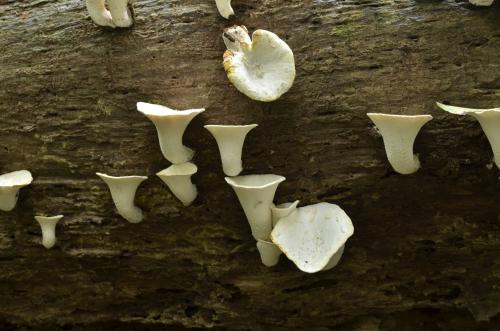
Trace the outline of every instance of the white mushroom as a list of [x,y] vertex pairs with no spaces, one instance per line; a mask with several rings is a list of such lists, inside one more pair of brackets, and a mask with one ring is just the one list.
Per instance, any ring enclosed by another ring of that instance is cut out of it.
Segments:
[[140,223],[143,219],[143,213],[141,209],[134,204],[135,195],[138,187],[147,177],[143,176],[131,176],[115,177],[100,173],[96,173],[108,186],[113,200],[119,214],[124,218],[131,223]]
[[345,212],[337,205],[326,203],[320,203],[318,204],[299,208],[286,217],[282,218],[276,225],[271,234],[271,239],[289,259],[295,263],[300,270],[310,273],[318,272],[338,263],[339,258],[337,254],[342,250],[345,243],[349,237],[353,234],[354,230],[351,220]]
[[180,164],[190,161],[194,155],[194,151],[183,145],[182,138],[187,126],[194,117],[206,109],[193,109],[181,111],[168,108],[160,105],[138,102],[137,107],[138,111],[142,113],[152,121],[156,127],[162,153],[167,160],[175,164]]
[[191,182],[191,176],[197,172],[197,168],[195,164],[188,162],[181,164],[176,164],[172,165],[168,168],[161,171],[156,174],[170,189],[175,196],[182,202],[184,206],[189,206],[195,199],[197,195],[197,189],[195,185]]
[[477,109],[467,108],[445,105],[438,102],[437,105],[444,110],[450,113],[458,115],[470,115],[476,119],[480,124],[490,143],[494,156],[494,161],[498,168],[500,168],[500,108],[484,109]]
[[258,126],[256,124],[252,124],[250,125],[242,125],[238,126],[224,125],[205,125],[205,128],[213,135],[217,142],[219,149],[224,173],[228,176],[236,176],[243,170],[242,163],[242,151],[245,138],[249,131]]
[[102,26],[117,27],[113,21],[110,11],[107,10],[105,4],[105,0],[86,0],[86,4],[87,10],[92,20],[98,25]]
[[7,211],[13,210],[18,200],[19,190],[23,187],[29,185],[33,180],[32,176],[30,172],[26,170],[20,170],[0,175],[0,210]]
[[494,0],[469,0],[470,3],[476,6],[491,6]]
[[225,177],[226,182],[233,188],[240,202],[251,228],[253,237],[256,239],[268,240],[272,229],[272,220],[271,209],[275,193],[279,184],[286,179],[285,177],[272,174],[264,175],[252,175],[232,177]]
[[273,101],[277,99],[291,88],[295,78],[295,65],[293,53],[289,46],[274,33],[264,30],[256,30],[252,35],[252,40],[244,26],[234,26],[224,30],[223,37],[227,50],[224,54],[224,68],[230,81],[238,90],[252,99],[266,102]]
[[234,12],[231,6],[231,0],[215,0],[217,8],[221,16],[227,19],[229,19],[230,16],[234,15]]
[[385,149],[389,162],[395,171],[402,174],[411,174],[417,171],[420,167],[418,155],[414,155],[413,150],[414,141],[416,137],[423,125],[432,119],[432,115],[420,115],[414,116],[394,115],[375,113],[367,113],[368,117],[373,121],[383,138]]
[[50,249],[55,245],[56,241],[56,237],[55,232],[57,223],[65,216],[62,215],[59,215],[50,217],[40,216],[35,216],[36,221],[38,222],[41,228],[42,232],[42,243],[45,248]]
[[133,20],[132,15],[128,6],[130,0],[108,0],[108,5],[111,16],[114,24],[119,27],[129,27],[133,24]]
[[258,239],[256,244],[258,251],[259,251],[262,263],[266,266],[269,267],[275,266],[279,261],[279,258],[282,253],[280,249],[275,244],[271,242]]
[[297,200],[292,203],[285,203],[272,207],[271,208],[272,218],[273,228],[274,228],[280,219],[285,217],[289,215],[296,210],[299,203],[299,200]]

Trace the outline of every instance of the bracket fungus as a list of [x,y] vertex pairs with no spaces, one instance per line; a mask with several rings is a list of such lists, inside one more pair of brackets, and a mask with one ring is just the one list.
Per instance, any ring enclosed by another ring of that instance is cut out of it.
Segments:
[[221,16],[227,19],[229,19],[233,14],[234,16],[234,11],[231,6],[231,0],[215,0],[217,8]]
[[280,219],[286,217],[296,210],[299,203],[299,200],[297,200],[291,203],[285,203],[272,207],[271,208],[272,219],[273,227],[274,228]]
[[285,177],[272,174],[266,174],[264,175],[252,175],[232,177],[225,177],[226,182],[233,188],[240,202],[251,228],[254,239],[268,240],[272,229],[272,218],[271,209],[276,191],[279,184],[285,180]]
[[236,176],[243,170],[242,163],[242,155],[243,145],[247,134],[254,128],[258,126],[257,124],[252,124],[250,125],[205,125],[205,127],[213,136],[215,138],[219,148],[224,173],[228,176]]
[[56,237],[55,232],[57,223],[65,216],[61,215],[58,215],[50,217],[42,216],[35,216],[35,220],[39,223],[42,231],[42,243],[45,248],[50,249],[55,245],[56,241]]
[[0,175],[0,210],[6,211],[10,211],[15,208],[18,198],[19,194],[19,190],[23,187],[29,185],[33,180],[32,176],[30,172],[26,170],[20,170]]
[[197,172],[197,166],[191,162],[187,162],[182,164],[175,164],[161,171],[156,174],[169,188],[176,197],[182,202],[184,206],[189,206],[195,199],[197,195],[197,188],[191,181],[191,176]]
[[245,26],[234,26],[224,30],[223,39],[227,49],[223,57],[223,62],[224,68],[231,83],[242,93],[255,100],[267,102],[273,101],[277,99],[292,87],[295,77],[295,65],[293,53],[289,46],[274,33],[264,30],[257,30],[253,33],[251,39]]
[[129,176],[117,177],[111,176],[101,173],[96,173],[108,186],[114,203],[119,214],[124,218],[131,223],[140,223],[143,219],[143,213],[141,209],[134,204],[135,195],[138,187],[148,177],[144,176]]
[[182,144],[183,135],[188,125],[194,117],[206,109],[193,109],[181,111],[168,108],[164,106],[141,102],[137,102],[137,110],[142,113],[152,121],[156,127],[161,150],[164,157],[173,164],[181,164],[190,161],[194,155],[194,151]]
[[262,263],[266,266],[269,267],[275,266],[279,261],[279,259],[282,253],[278,246],[271,242],[259,239],[258,238],[256,245],[260,255]]
[[420,162],[418,156],[413,153],[413,147],[415,139],[423,125],[433,118],[431,115],[418,115],[414,116],[398,115],[393,115],[377,113],[368,113],[367,116],[371,119],[378,129],[383,138],[384,145],[388,160],[395,171],[401,174],[411,174],[417,171],[420,167]]
[[122,28],[130,27],[133,23],[133,19],[132,14],[129,8],[129,0],[108,0],[108,6],[109,10],[107,9],[105,0],[86,0],[86,6],[92,20],[98,25],[112,27],[124,27]]
[[498,168],[500,168],[500,108],[484,109],[480,109],[466,108],[447,105],[438,102],[437,105],[442,109],[450,113],[458,115],[469,115],[475,118],[480,124],[491,146],[494,156],[494,161]]
[[337,205],[326,203],[319,203],[314,205],[298,208],[289,215],[279,220],[271,234],[271,239],[290,260],[295,263],[300,270],[309,273],[313,273],[330,268],[338,263],[341,254],[346,241],[354,232],[354,228],[350,219],[346,213]]

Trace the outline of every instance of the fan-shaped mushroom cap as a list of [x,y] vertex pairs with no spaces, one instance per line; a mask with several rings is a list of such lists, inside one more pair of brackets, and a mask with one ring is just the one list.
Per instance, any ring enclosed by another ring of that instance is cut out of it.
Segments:
[[480,124],[484,132],[487,137],[493,152],[495,164],[500,168],[500,108],[482,109],[467,108],[445,105],[438,102],[437,106],[450,113],[458,115],[469,115],[474,117]]
[[42,216],[35,216],[35,220],[39,223],[42,231],[42,243],[45,248],[49,249],[54,246],[56,242],[56,238],[55,231],[57,223],[65,216],[61,215],[58,215],[50,217]]
[[283,94],[289,90],[293,84],[295,77],[295,65],[293,53],[289,46],[274,33],[264,30],[256,30],[252,35],[252,40],[244,26],[234,26],[225,30],[223,34],[223,39],[228,50],[224,53],[224,59],[223,64],[228,77],[231,82],[238,90],[252,99],[267,102],[276,100]]
[[30,184],[33,180],[32,176],[30,172],[26,170],[20,170],[0,175],[0,210],[7,211],[12,210],[15,206],[17,202],[19,189]]
[[184,206],[189,206],[195,199],[197,195],[197,188],[191,181],[191,176],[197,172],[197,166],[191,162],[187,162],[182,164],[176,164],[172,165],[168,168],[161,171],[156,174],[170,189],[175,196],[182,202]]
[[271,233],[271,239],[281,250],[286,256],[296,264],[299,269],[305,272],[312,273],[317,272],[327,267],[332,258],[344,245],[347,240],[354,232],[354,228],[350,219],[346,213],[337,205],[326,203],[320,203],[318,204],[299,208],[286,217],[280,219]]

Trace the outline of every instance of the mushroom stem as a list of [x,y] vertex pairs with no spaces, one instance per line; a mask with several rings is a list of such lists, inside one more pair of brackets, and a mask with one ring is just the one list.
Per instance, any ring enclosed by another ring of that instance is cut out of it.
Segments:
[[129,0],[108,0],[109,11],[111,14],[112,19],[114,24],[119,27],[130,27],[133,23],[132,16],[128,6]]
[[411,174],[415,172],[420,168],[420,164],[418,156],[413,153],[413,147],[415,139],[423,125],[432,119],[432,115],[420,115],[414,116],[394,115],[375,113],[367,113],[368,117],[372,120],[379,130],[382,136],[388,160],[395,171],[402,174]]
[[194,155],[194,151],[183,145],[183,135],[187,127],[193,118],[206,109],[193,109],[182,111],[175,110],[164,106],[141,102],[137,102],[137,110],[142,113],[152,121],[156,128],[162,153],[165,158],[174,164],[181,164],[190,161]]
[[450,113],[458,115],[469,115],[475,118],[480,124],[484,132],[487,137],[494,155],[494,161],[498,168],[500,168],[500,108],[484,109],[479,109],[467,108],[445,105],[438,102],[437,105],[442,109]]
[[143,176],[131,176],[115,177],[100,173],[96,173],[108,186],[115,206],[119,214],[124,218],[131,223],[140,223],[143,219],[143,213],[141,209],[134,204],[135,195],[138,187],[147,177]]
[[41,228],[42,232],[42,243],[45,248],[49,249],[54,246],[56,242],[56,238],[55,231],[57,223],[65,216],[61,215],[58,215],[51,217],[39,216],[35,216],[36,221],[38,222]]
[[111,16],[111,12],[106,9],[105,4],[105,0],[86,0],[86,6],[89,14],[92,20],[98,25],[103,26],[116,27]]
[[219,148],[224,173],[228,176],[236,176],[243,170],[242,163],[242,154],[243,146],[246,136],[253,128],[257,127],[257,124],[252,124],[250,125],[233,126],[215,125],[205,125],[205,127],[213,136],[215,138]]
[[240,202],[251,228],[253,237],[256,239],[268,240],[272,229],[272,223],[271,206],[278,186],[286,177],[271,174],[265,175],[253,175],[233,177],[225,177],[226,182],[233,188]]
[[197,189],[195,185],[191,182],[191,176],[197,172],[197,168],[195,164],[188,162],[181,164],[173,165],[166,169],[156,174],[169,188],[176,197],[182,202],[184,206],[189,206],[195,199],[197,195]]
[[217,8],[221,16],[222,16],[227,19],[229,19],[230,16],[234,15],[234,12],[231,6],[231,0],[215,0]]
[[258,239],[256,244],[258,251],[259,251],[262,263],[266,266],[269,267],[275,266],[279,261],[280,256],[282,253],[278,246],[271,242]]

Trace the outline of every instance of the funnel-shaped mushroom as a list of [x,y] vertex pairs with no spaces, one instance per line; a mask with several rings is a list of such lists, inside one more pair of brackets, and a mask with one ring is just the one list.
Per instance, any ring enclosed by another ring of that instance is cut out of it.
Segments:
[[195,199],[197,195],[197,189],[195,185],[191,182],[191,176],[197,172],[197,167],[195,164],[188,162],[181,164],[175,164],[170,166],[170,167],[159,172],[156,175],[161,178],[163,182],[167,185],[175,196],[182,202],[184,206],[189,206]]
[[470,3],[476,6],[491,6],[493,2],[493,0],[469,0]]
[[129,2],[128,0],[108,0],[108,5],[111,16],[114,24],[119,27],[130,27],[133,23],[132,15],[128,6]]
[[345,212],[337,205],[326,203],[320,203],[318,204],[299,208],[286,217],[282,218],[276,225],[271,234],[271,239],[281,250],[286,256],[296,264],[299,269],[305,272],[312,273],[320,271],[329,266],[332,259],[342,248],[349,237],[353,234],[354,230],[351,220]]
[[274,228],[280,219],[286,217],[296,210],[299,203],[299,200],[297,200],[291,203],[285,203],[272,207],[271,208],[273,227]]
[[217,8],[221,16],[227,19],[231,16],[234,15],[234,12],[231,6],[231,0],[215,0]]
[[117,27],[113,21],[110,11],[107,10],[105,4],[105,0],[86,0],[86,4],[87,10],[92,20],[98,25],[102,26]]
[[14,209],[18,199],[19,190],[23,187],[29,185],[33,180],[32,176],[30,172],[26,170],[16,171],[0,175],[0,210],[7,211]]
[[56,238],[55,231],[57,223],[65,216],[62,215],[59,215],[50,217],[40,216],[35,216],[36,221],[38,222],[41,228],[42,232],[42,243],[45,248],[49,249],[54,246],[56,242]]
[[269,267],[275,266],[279,261],[279,258],[282,253],[280,249],[273,243],[271,242],[258,239],[256,244],[258,251],[259,251],[262,263],[266,266]]
[[228,176],[236,176],[243,170],[242,163],[242,151],[245,138],[249,131],[258,126],[256,124],[252,124],[250,125],[233,126],[227,125],[205,125],[205,128],[213,135],[217,142],[221,156],[223,169],[224,173]]
[[204,111],[204,109],[193,109],[181,111],[171,109],[160,105],[138,102],[137,107],[138,111],[142,113],[152,121],[156,127],[162,153],[167,160],[174,164],[180,164],[190,161],[194,155],[194,151],[183,145],[182,138],[187,126],[194,117]]
[[227,50],[224,54],[224,58],[223,65],[229,79],[234,86],[242,93],[255,100],[269,102],[277,99],[292,87],[295,77],[295,65],[293,53],[289,46],[274,33],[264,30],[256,30],[252,35],[252,40],[244,26],[234,26],[224,30],[223,37]]
[[138,187],[147,177],[143,176],[131,176],[115,177],[100,173],[96,173],[108,186],[113,200],[119,214],[124,218],[131,223],[140,223],[143,219],[143,213],[141,209],[134,204],[135,195]]
[[279,184],[286,179],[285,177],[272,174],[266,174],[264,175],[253,175],[233,177],[226,177],[225,180],[234,190],[240,202],[251,228],[253,237],[256,239],[268,240],[272,229],[272,220],[271,209],[275,193]]
[[367,113],[368,117],[372,120],[379,130],[383,138],[385,149],[389,162],[395,171],[402,174],[411,174],[415,172],[420,168],[420,164],[418,156],[413,153],[413,146],[416,137],[423,125],[432,119],[432,115],[420,115],[414,116],[398,115],[394,115],[375,113]]
[[445,105],[438,102],[437,105],[442,109],[450,113],[458,115],[470,115],[476,119],[480,124],[490,143],[494,156],[494,162],[500,169],[500,108],[484,109],[479,109],[467,108]]

